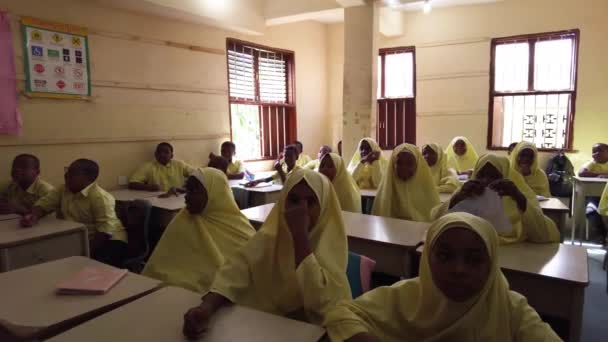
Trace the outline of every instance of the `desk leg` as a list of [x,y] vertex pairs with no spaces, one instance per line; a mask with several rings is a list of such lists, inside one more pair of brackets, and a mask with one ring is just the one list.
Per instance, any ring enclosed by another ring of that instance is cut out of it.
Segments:
[[573,290],[572,297],[572,302],[570,319],[569,334],[569,341],[574,342],[580,341],[581,335],[584,301],[584,287],[580,287]]
[[[576,232],[579,227],[583,227],[582,229],[584,230],[583,226],[585,218],[585,196],[584,185],[580,182],[575,179],[574,181],[573,196],[572,203],[573,213],[572,222],[571,243],[574,244],[576,236]],[[580,242],[582,243],[582,239]]]

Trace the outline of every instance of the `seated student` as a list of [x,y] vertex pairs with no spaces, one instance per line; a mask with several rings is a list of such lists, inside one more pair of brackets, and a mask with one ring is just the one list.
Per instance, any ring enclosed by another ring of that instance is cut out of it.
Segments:
[[551,197],[548,179],[544,171],[539,168],[537,147],[533,144],[528,142],[520,142],[514,149],[512,154],[510,155],[512,168],[519,172],[524,178],[529,187],[538,195],[546,197]]
[[549,159],[546,170],[546,174],[548,178],[550,190],[551,194],[556,197],[566,197],[570,198],[572,195],[572,181],[575,174],[573,165],[562,149],[559,152]]
[[357,150],[354,154],[349,164],[348,169],[349,173],[352,175],[360,189],[377,189],[386,171],[388,162],[384,157],[380,148],[376,141],[371,138],[364,138],[359,142]]
[[[604,227],[608,226],[608,183],[605,187],[599,204],[598,211],[602,218],[604,225]],[[604,239],[602,244],[605,245],[606,243],[607,233],[605,229],[603,233],[603,235],[599,237]]]
[[255,234],[255,230],[244,215],[239,210],[235,202],[226,178],[220,171],[210,168],[196,169],[186,182],[186,208],[181,210],[168,226],[145,267],[142,274],[162,281],[168,284],[185,288],[201,293],[208,291],[217,270],[225,261],[232,258],[237,252]]
[[13,214],[23,215],[31,210],[36,201],[45,196],[55,188],[40,178],[40,162],[36,156],[28,154],[22,154],[15,157],[13,161],[11,173],[12,181],[0,194],[0,215]]
[[491,224],[481,218],[465,213],[451,213],[434,222],[429,229],[420,263],[420,277],[401,281],[391,286],[379,287],[350,302],[345,302],[333,308],[326,316],[325,325],[332,342],[357,342],[444,341],[508,341],[512,342],[561,341],[549,325],[543,322],[536,311],[528,304],[525,297],[509,289],[509,285],[498,264],[498,238]]
[[337,197],[328,179],[316,172],[298,168],[288,179],[278,201],[259,231],[235,257],[225,263],[217,273],[210,292],[204,296],[201,305],[191,309],[185,314],[183,332],[187,338],[196,338],[203,333],[209,320],[221,307],[234,303],[270,313],[308,321],[314,324],[321,324],[326,311],[340,302],[352,298],[346,275],[347,259],[347,243],[344,224]]
[[431,218],[431,210],[440,203],[438,192],[432,179],[429,167],[416,146],[409,144],[401,144],[394,149],[384,178],[378,190],[372,210],[373,215],[389,217],[422,222],[429,222]]
[[221,144],[221,156],[229,162],[226,173],[229,180],[235,179],[239,180],[244,178],[245,174],[245,166],[243,162],[234,158],[236,151],[236,146],[232,141],[227,141]]
[[486,154],[479,159],[471,179],[461,187],[450,200],[433,209],[433,218],[437,219],[446,213],[460,201],[483,194],[487,187],[495,191],[502,197],[502,202],[506,215],[512,226],[512,231],[499,236],[501,244],[517,243],[527,241],[538,243],[560,242],[560,234],[554,222],[544,215],[535,194],[526,183],[521,174],[511,168],[508,158],[491,154]]
[[332,183],[340,204],[342,210],[351,212],[360,213],[362,209],[361,202],[361,196],[356,183],[350,174],[346,170],[344,162],[340,156],[334,153],[327,153],[322,157],[318,172],[325,175]]
[[221,156],[217,156],[212,153],[210,153],[209,158],[208,167],[216,169],[220,171],[225,175],[228,176],[227,174],[230,162],[225,158]]
[[447,167],[447,158],[442,148],[436,144],[428,144],[423,146],[422,151],[423,156],[430,168],[432,179],[439,193],[453,193],[460,185],[460,183],[456,177],[455,172]]
[[511,156],[512,153],[515,148],[518,144],[517,142],[512,142],[508,147],[508,156]]
[[155,161],[146,163],[133,174],[130,179],[129,188],[135,190],[153,191],[174,192],[184,192],[183,187],[186,179],[194,169],[189,165],[182,161],[173,159],[173,147],[169,143],[163,142],[158,144],[155,153]]
[[115,199],[96,183],[99,173],[99,167],[96,162],[86,159],[78,159],[69,166],[65,175],[65,185],[54,190],[40,200],[36,202],[31,212],[25,215],[21,222],[22,226],[27,227],[33,226],[44,216],[55,210],[60,218],[81,223],[87,226],[91,258],[116,267],[120,267],[128,255],[127,234],[115,212]]
[[[592,160],[584,164],[578,174],[581,177],[591,177],[608,178],[608,145],[601,143],[593,145],[592,152]],[[597,243],[605,244],[605,238],[607,229],[598,211],[598,207],[600,198],[596,197],[587,197],[586,216],[596,236]]]
[[332,148],[330,146],[326,145],[322,145],[319,150],[318,155],[317,153],[317,158],[313,160],[306,164],[303,168],[318,171],[321,160],[325,155],[332,152]]
[[458,175],[471,175],[478,159],[478,155],[473,146],[466,137],[459,136],[454,138],[447,148],[446,152],[448,159],[448,167],[456,170]]
[[296,164],[297,166],[302,167],[303,167],[311,161],[311,158],[307,155],[303,153],[303,144],[299,141],[297,141],[294,143],[297,149],[298,153],[298,158]]
[[256,185],[262,182],[270,182],[274,181],[283,184],[285,184],[287,177],[295,170],[301,168],[296,165],[296,161],[298,160],[298,150],[296,145],[287,145],[284,149],[283,156],[283,160],[277,160],[274,165],[274,170],[276,171],[273,176],[258,180],[252,181],[246,184],[245,187],[251,187]]

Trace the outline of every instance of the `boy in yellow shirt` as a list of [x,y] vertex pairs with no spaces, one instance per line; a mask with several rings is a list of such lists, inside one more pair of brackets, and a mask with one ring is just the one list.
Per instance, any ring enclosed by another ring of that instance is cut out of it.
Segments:
[[234,179],[239,180],[244,178],[245,174],[245,166],[243,162],[234,158],[236,151],[236,147],[234,143],[230,141],[227,141],[221,144],[221,156],[228,161],[228,165],[226,173],[228,179],[232,180]]
[[295,141],[295,145],[297,149],[298,154],[298,158],[296,162],[296,166],[303,167],[311,161],[311,158],[307,155],[303,153],[303,144],[299,141]]
[[0,215],[11,214],[16,214],[23,215],[30,211],[34,205],[36,201],[45,196],[54,189],[52,185],[39,178],[40,170],[40,163],[37,157],[29,154],[21,154],[14,158],[11,171],[12,181],[0,194]]
[[[603,143],[597,143],[592,148],[592,160],[585,163],[579,172],[579,177],[591,177],[608,178],[608,145]],[[588,197],[587,199],[586,216],[589,221],[591,227],[595,230],[596,236],[596,242],[602,245],[606,244],[607,229],[602,218],[598,212],[598,208],[600,200],[600,197]]]
[[96,162],[86,159],[78,159],[70,165],[65,175],[65,185],[58,188],[36,202],[30,213],[26,214],[21,221],[22,226],[30,227],[38,223],[39,219],[55,210],[59,218],[83,223],[87,227],[89,240],[91,257],[96,260],[113,266],[120,267],[128,255],[127,234],[115,212],[115,199],[107,192],[100,187],[96,182],[99,172],[99,168]]
[[186,178],[194,171],[194,168],[182,161],[173,159],[173,147],[169,143],[163,142],[157,145],[155,153],[156,160],[145,164],[132,175],[130,179],[129,188],[135,190],[154,191],[158,191],[178,193],[178,192],[185,193],[184,186]]

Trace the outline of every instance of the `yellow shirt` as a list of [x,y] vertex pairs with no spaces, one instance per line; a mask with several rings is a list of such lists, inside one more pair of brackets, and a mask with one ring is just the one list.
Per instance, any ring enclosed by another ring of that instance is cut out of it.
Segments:
[[227,174],[230,175],[238,174],[244,172],[245,170],[244,164],[242,161],[238,160],[233,160],[233,161],[229,163],[227,170]]
[[159,185],[162,191],[167,191],[173,187],[183,187],[185,183],[186,178],[194,171],[193,167],[182,161],[178,160],[171,160],[167,165],[163,165],[155,161],[146,163],[131,176],[130,182],[149,184],[155,184]]
[[36,202],[35,206],[39,207],[48,213],[55,211],[60,218],[85,224],[88,230],[90,240],[96,232],[103,232],[111,235],[113,240],[127,241],[127,235],[125,230],[115,212],[115,200],[112,195],[107,192],[97,185],[97,183],[93,183],[78,193],[73,193],[66,189],[64,185],[56,189],[43,198]]
[[608,184],[607,184],[604,189],[600,202],[598,212],[603,216],[608,216]]
[[602,174],[608,174],[608,162],[603,164],[595,162],[596,161],[592,160],[587,162],[582,166],[582,169],[586,169],[590,172]]
[[12,181],[5,190],[0,194],[0,198],[5,199],[13,203],[26,208],[27,210],[31,209],[38,200],[44,197],[49,193],[54,190],[53,186],[38,177],[30,186],[27,190],[23,190],[19,185]]
[[297,161],[296,162],[296,166],[303,167],[311,161],[311,159],[309,156],[302,153],[303,154],[300,154]]

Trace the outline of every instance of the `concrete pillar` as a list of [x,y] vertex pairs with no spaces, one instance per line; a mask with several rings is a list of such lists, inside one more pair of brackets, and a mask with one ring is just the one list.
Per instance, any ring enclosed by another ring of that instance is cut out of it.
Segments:
[[343,117],[343,155],[346,162],[350,161],[359,140],[364,137],[369,136],[375,137],[375,112],[377,73],[377,60],[378,14],[380,9],[372,0],[364,5],[345,8],[344,31]]

